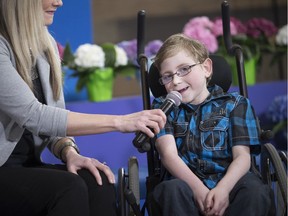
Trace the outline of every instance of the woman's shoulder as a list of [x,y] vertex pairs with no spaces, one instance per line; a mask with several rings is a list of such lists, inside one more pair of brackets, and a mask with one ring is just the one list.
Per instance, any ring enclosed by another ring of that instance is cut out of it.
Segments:
[[8,42],[0,33],[0,47],[3,48],[6,46],[7,48],[7,42]]
[[14,65],[15,63],[15,59],[12,48],[10,44],[6,38],[0,34],[0,49],[1,59],[2,57],[9,58],[13,63]]
[[0,34],[0,45],[3,46],[4,45],[5,46],[9,45],[10,46],[9,42],[8,41],[4,36]]

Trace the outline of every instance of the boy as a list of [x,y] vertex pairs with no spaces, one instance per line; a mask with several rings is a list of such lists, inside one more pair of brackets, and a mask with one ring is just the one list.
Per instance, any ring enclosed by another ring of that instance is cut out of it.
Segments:
[[[217,85],[207,87],[212,75],[212,62],[204,45],[181,34],[175,34],[166,40],[156,55],[154,64],[158,68],[160,75],[159,83],[165,86],[167,92],[178,91],[182,96],[182,104],[174,109],[167,118],[166,126],[157,136],[155,144],[160,156],[163,165],[171,176],[155,187],[152,196],[153,202],[160,212],[159,214],[167,216],[172,215],[188,216],[195,215],[229,215],[233,216],[240,215],[246,216],[253,215],[257,216],[267,215],[272,204],[269,194],[270,188],[262,183],[259,177],[249,171],[251,165],[250,150],[260,146],[259,136],[255,114],[248,99],[236,93],[226,93]],[[163,103],[163,98],[156,98],[153,102],[153,107],[157,108]]]

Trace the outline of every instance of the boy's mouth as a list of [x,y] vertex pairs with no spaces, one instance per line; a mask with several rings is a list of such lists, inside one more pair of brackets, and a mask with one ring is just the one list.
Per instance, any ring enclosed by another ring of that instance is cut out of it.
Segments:
[[186,87],[180,90],[177,91],[180,93],[182,93],[188,89],[190,87]]

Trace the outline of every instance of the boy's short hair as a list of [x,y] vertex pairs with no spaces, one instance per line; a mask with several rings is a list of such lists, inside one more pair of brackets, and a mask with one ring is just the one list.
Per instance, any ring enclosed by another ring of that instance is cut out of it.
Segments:
[[[181,33],[176,34],[170,36],[170,37],[166,39],[153,60],[154,60],[154,64],[158,69],[160,72],[162,62],[166,59],[175,55],[180,51],[185,51],[189,55],[197,62],[203,63],[208,57],[209,59],[209,52],[207,48],[206,48],[204,44]],[[207,83],[209,82],[210,78],[208,78]]]

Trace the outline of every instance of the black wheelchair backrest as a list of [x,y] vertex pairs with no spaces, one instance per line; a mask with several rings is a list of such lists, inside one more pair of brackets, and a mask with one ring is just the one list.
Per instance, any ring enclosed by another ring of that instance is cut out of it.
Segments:
[[[232,81],[232,75],[230,66],[223,56],[215,55],[211,55],[210,54],[209,59],[210,57],[213,63],[213,74],[211,79],[209,83],[209,85],[213,85],[215,84],[219,86],[226,92],[228,91],[231,85]],[[153,63],[150,67],[148,75],[148,84],[153,95],[155,97],[166,96],[167,92],[164,86],[159,83],[159,81],[160,75],[158,70],[154,64]]]

